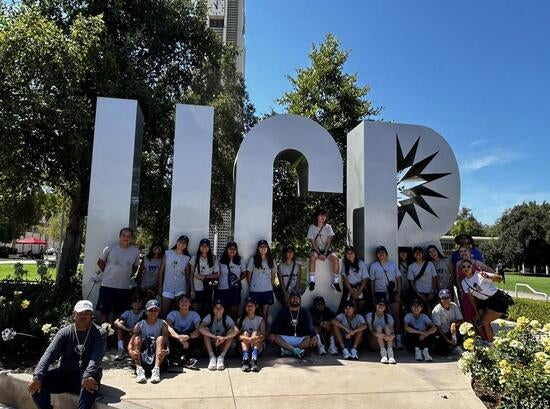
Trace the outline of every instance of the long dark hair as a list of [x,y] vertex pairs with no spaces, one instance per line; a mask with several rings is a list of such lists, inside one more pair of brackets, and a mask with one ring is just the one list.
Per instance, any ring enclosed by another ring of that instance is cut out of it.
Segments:
[[147,254],[146,256],[150,261],[153,257],[153,248],[155,247],[159,247],[161,250],[160,254],[160,258],[162,258],[164,256],[165,252],[165,250],[163,246],[160,242],[153,242],[151,245]]
[[260,240],[258,243],[254,257],[254,266],[257,268],[261,268],[262,264],[262,261],[261,256],[259,250],[260,245],[267,245],[267,262],[270,269],[273,269],[274,265],[274,261],[272,256],[270,247],[265,240]]
[[[228,266],[231,261],[236,265],[240,265],[241,263],[241,258],[238,251],[238,247],[236,242],[232,241],[231,241],[226,244],[226,245],[223,253],[220,259],[220,264],[224,264]],[[236,253],[232,260],[228,253],[228,249],[233,246],[236,250]]]
[[198,267],[199,263],[199,262],[202,255],[201,254],[200,247],[204,244],[208,245],[207,259],[208,265],[211,269],[213,267],[214,263],[214,258],[210,242],[208,239],[205,238],[200,241],[199,245],[195,259],[195,262]]
[[[347,246],[345,247],[344,258],[344,271],[346,275],[349,275],[349,270],[352,266],[356,271],[359,271],[359,258],[357,253],[354,247],[352,246]],[[349,252],[350,251],[354,253],[354,261],[352,262],[349,261],[345,253]]]
[[328,223],[328,212],[324,209],[322,208],[317,208],[313,215],[313,223],[316,227],[318,222],[318,217],[321,215],[325,215],[327,218],[327,219],[324,224]]
[[432,248],[435,249],[440,259],[444,259],[445,258],[444,256],[436,246],[432,244],[433,245],[429,245],[426,249],[426,253],[428,260],[433,261],[434,261],[432,257],[431,257],[429,253]]
[[185,241],[186,243],[186,247],[183,251],[183,254],[189,256],[190,256],[188,249],[189,240],[188,236],[184,235],[180,235],[176,241],[176,244],[170,249],[175,250],[176,250],[177,246],[177,243],[180,241]]

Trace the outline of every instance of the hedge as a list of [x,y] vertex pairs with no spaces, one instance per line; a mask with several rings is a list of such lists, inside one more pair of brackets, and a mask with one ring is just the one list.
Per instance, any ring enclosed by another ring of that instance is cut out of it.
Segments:
[[538,320],[541,324],[550,323],[550,302],[534,300],[522,298],[514,298],[514,305],[511,306],[508,311],[509,319],[516,321],[518,317],[523,316],[528,318],[531,320]]

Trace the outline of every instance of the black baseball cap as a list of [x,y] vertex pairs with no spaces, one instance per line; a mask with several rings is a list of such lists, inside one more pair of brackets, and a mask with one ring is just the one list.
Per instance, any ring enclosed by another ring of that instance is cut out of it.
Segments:
[[292,291],[291,289],[288,295],[290,297],[288,298],[293,297],[297,297],[301,298],[301,294],[296,289],[292,289]]
[[206,238],[204,238],[200,240],[199,245],[200,246],[204,244],[208,245],[209,247],[210,245],[210,240]]
[[385,251],[383,252],[388,253],[386,247],[381,245],[379,246],[377,246],[375,250],[376,253],[380,251]]
[[244,305],[252,304],[257,305],[255,299],[251,297],[247,297],[245,300]]
[[269,247],[269,245],[267,241],[268,240],[262,239],[258,241],[257,245],[258,247],[264,245]]
[[224,306],[224,304],[222,300],[218,299],[216,299],[212,304],[213,307],[217,305],[221,305]]

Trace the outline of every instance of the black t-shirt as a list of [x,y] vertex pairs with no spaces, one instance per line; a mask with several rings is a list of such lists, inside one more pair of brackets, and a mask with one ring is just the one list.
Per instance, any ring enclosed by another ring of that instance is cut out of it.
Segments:
[[325,306],[326,307],[322,310],[318,310],[315,306],[310,309],[310,313],[312,318],[312,321],[314,325],[320,325],[321,322],[326,321],[332,321],[332,320],[335,316],[335,315],[331,309]]
[[[298,311],[291,313],[289,308],[282,308],[277,315],[272,323],[271,332],[274,334],[292,336],[296,333],[296,336],[302,337],[303,336],[314,336],[315,332],[310,314],[308,309],[300,307],[298,314]],[[297,318],[297,322],[296,331],[292,324],[292,320]]]

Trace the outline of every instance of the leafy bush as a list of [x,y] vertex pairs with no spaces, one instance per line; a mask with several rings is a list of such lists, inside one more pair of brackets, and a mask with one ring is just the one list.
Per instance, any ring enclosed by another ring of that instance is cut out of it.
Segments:
[[515,328],[507,331],[502,329],[491,345],[483,341],[476,334],[471,323],[465,323],[461,325],[460,332],[465,335],[464,347],[466,351],[462,356],[459,362],[460,368],[471,376],[474,381],[479,383],[481,387],[498,395],[498,408],[505,409],[534,409],[550,407],[550,324],[542,326],[539,321],[534,320],[530,321],[524,317],[519,317]]
[[527,317],[545,324],[550,322],[550,302],[540,301],[521,298],[514,298],[514,304],[509,308],[508,313],[510,320],[516,320],[522,316]]

